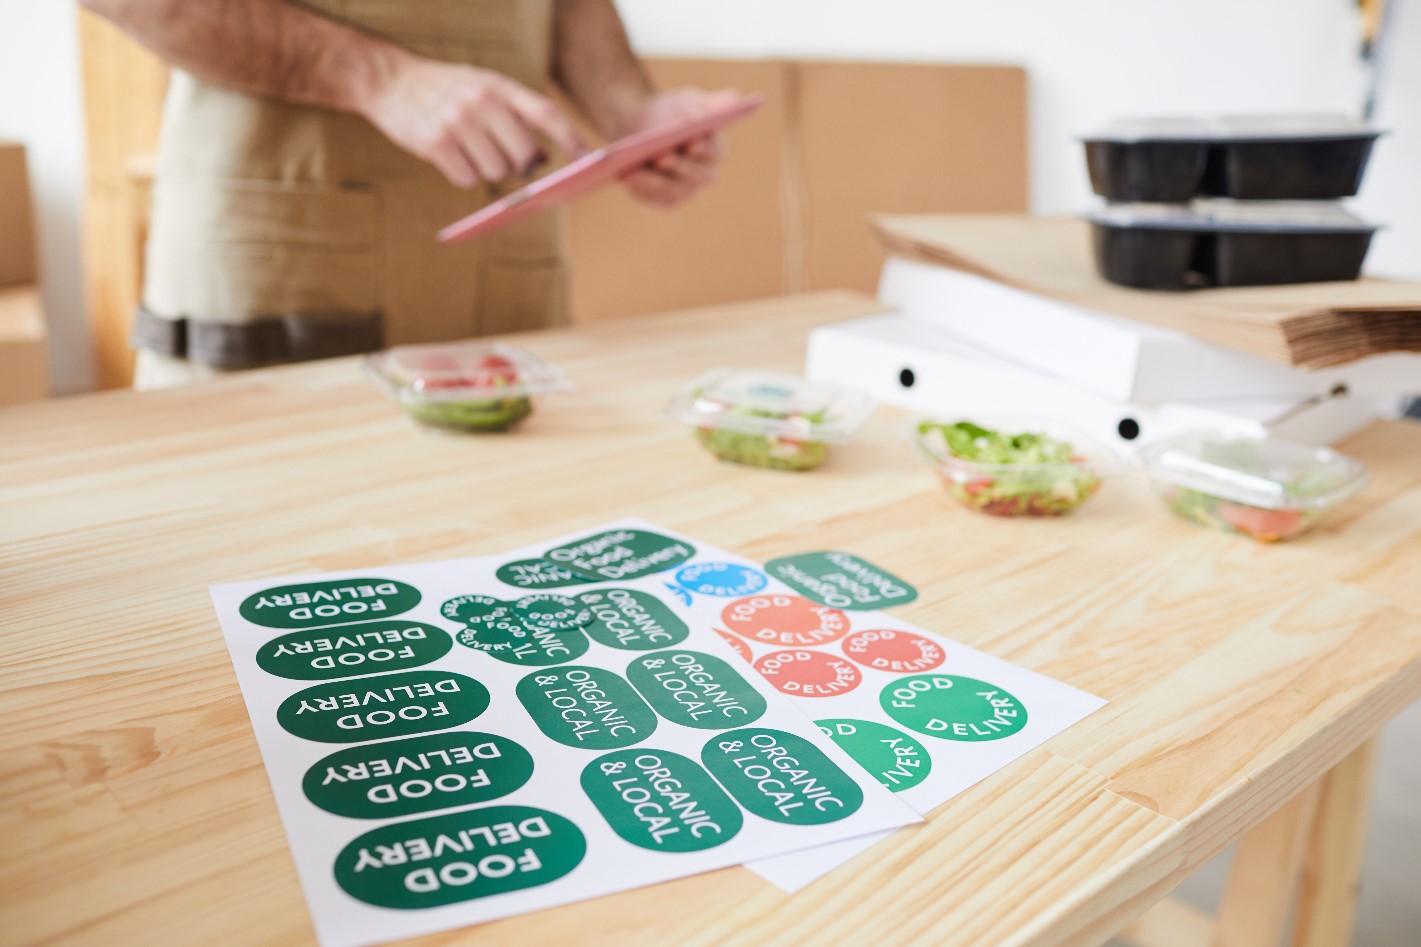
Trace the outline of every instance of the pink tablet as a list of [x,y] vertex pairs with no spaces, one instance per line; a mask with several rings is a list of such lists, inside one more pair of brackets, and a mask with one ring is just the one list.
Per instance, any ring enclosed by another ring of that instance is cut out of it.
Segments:
[[722,128],[751,114],[763,104],[765,98],[757,92],[696,119],[663,126],[617,140],[582,157],[441,230],[437,236],[442,243],[456,243],[493,231],[542,211],[576,199],[620,177],[646,162],[708,132]]

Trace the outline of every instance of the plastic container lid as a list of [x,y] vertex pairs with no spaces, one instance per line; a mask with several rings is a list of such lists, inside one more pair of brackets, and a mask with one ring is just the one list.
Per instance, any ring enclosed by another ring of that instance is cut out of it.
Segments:
[[1330,449],[1269,437],[1253,436],[1232,432],[1198,431],[1180,435],[1143,447],[1136,455],[1152,478],[1238,503],[1265,509],[1325,510],[1357,493],[1370,479],[1363,465]]
[[688,425],[747,433],[835,443],[844,441],[871,414],[875,404],[870,396],[856,389],[782,374],[720,367],[702,375],[678,393],[667,406],[667,415]]
[[1339,203],[1323,201],[1240,201],[1218,198],[1195,200],[1189,204],[1119,203],[1095,209],[1086,215],[1087,219],[1101,225],[1120,228],[1137,227],[1180,230],[1281,232],[1296,233],[1374,233],[1379,227],[1356,216]]
[[501,342],[470,342],[464,343],[401,346],[367,356],[365,365],[369,373],[391,397],[404,404],[421,404],[529,397],[571,388],[559,370],[526,350]]
[[1374,139],[1385,132],[1375,126],[1338,114],[1261,114],[1263,115],[1142,117],[1124,119],[1111,123],[1096,133],[1082,138],[1086,142],[1134,143],[1139,142],[1246,142],[1309,141],[1360,138]]

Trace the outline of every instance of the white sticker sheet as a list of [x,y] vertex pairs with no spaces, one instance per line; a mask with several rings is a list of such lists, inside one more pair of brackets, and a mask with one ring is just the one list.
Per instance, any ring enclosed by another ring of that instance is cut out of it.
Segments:
[[762,576],[757,567],[644,522],[628,520],[503,555],[223,584],[210,589],[319,938],[328,947],[376,943],[472,924],[886,831],[921,819],[800,711],[803,707],[750,670],[715,625],[725,606],[746,596],[707,593],[712,574],[731,579],[740,570],[710,566],[696,582],[686,567],[731,562]]
[[[736,651],[882,784],[924,815],[1105,705],[1103,699],[910,624],[880,610],[862,609],[862,603],[917,595],[891,577],[847,553],[813,553],[774,561],[772,570],[797,577],[802,589],[795,591],[749,559],[702,545],[691,564],[668,573],[667,591],[684,597],[698,620],[720,630]],[[788,892],[797,891],[887,836],[883,833],[751,862],[748,867]],[[817,603],[799,595],[817,589]],[[833,571],[815,573],[814,565]]]

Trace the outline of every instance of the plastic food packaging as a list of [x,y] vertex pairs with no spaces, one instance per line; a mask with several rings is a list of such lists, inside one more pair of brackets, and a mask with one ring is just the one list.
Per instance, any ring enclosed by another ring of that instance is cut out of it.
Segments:
[[499,432],[508,430],[532,413],[534,397],[569,388],[558,368],[517,347],[500,342],[402,346],[373,354],[366,358],[366,370],[382,389],[414,419],[429,426],[475,432]]
[[724,368],[703,374],[675,396],[666,409],[669,416],[693,427],[700,443],[715,456],[726,461],[781,470],[810,470],[824,461],[831,445],[845,441],[873,410],[871,397],[852,388],[773,373]]
[[1379,129],[1341,116],[1274,115],[1207,118],[1163,118],[1120,121],[1083,140],[1093,191],[1111,201],[1184,202],[1196,196],[1218,196],[1245,199],[1332,199],[1356,195]]
[[1144,447],[1137,455],[1164,501],[1175,514],[1196,523],[1263,542],[1288,540],[1310,530],[1330,509],[1359,491],[1370,479],[1362,465],[1330,449],[1273,438],[1221,432],[1191,432]]
[[909,434],[954,497],[969,509],[995,516],[1060,516],[1074,511],[1097,493],[1105,478],[1121,470],[1121,462],[1111,450],[1073,428],[1052,422],[990,421],[988,427],[969,421],[948,422],[926,419],[915,422]]
[[1206,200],[1187,205],[1121,204],[1107,206],[1089,213],[1096,264],[1102,278],[1118,284],[1145,289],[1183,289],[1210,286],[1240,286],[1357,279],[1376,228],[1335,204],[1303,202],[1242,203],[1224,200]]

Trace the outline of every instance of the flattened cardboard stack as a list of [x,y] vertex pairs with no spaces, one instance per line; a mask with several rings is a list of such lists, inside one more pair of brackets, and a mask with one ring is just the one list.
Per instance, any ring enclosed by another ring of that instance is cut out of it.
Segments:
[[33,215],[24,147],[17,143],[0,140],[0,405],[45,398],[49,392],[47,331],[40,299],[33,224]]
[[867,379],[867,387],[884,400],[936,415],[1002,414],[1059,417],[1125,447],[1137,446],[1189,427],[1228,427],[1327,443],[1394,409],[1401,396],[1421,391],[1421,354],[1421,314],[1421,284],[1384,280],[1159,293],[1124,288],[1101,281],[1091,261],[1087,224],[1073,219],[998,215],[877,217],[877,230],[891,256],[880,283],[880,298],[897,312],[820,329],[810,341],[810,377]]

